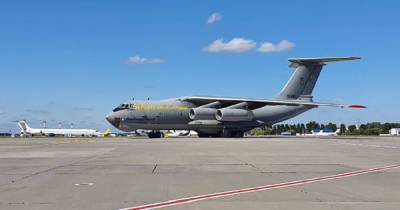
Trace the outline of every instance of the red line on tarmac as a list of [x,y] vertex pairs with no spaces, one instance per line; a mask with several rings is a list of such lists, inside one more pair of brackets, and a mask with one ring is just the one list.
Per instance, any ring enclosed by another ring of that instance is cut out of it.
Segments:
[[120,209],[121,210],[142,210],[155,209],[162,208],[170,206],[175,206],[198,201],[224,197],[247,193],[262,191],[273,189],[284,188],[288,187],[308,184],[318,182],[337,179],[359,175],[377,172],[383,171],[391,169],[400,168],[400,164],[398,165],[393,165],[375,168],[359,170],[355,171],[332,175],[312,178],[308,179],[298,180],[282,183],[261,186],[257,187],[247,188],[236,190],[227,191],[195,196],[166,201],[158,203],[147,204],[139,206]]

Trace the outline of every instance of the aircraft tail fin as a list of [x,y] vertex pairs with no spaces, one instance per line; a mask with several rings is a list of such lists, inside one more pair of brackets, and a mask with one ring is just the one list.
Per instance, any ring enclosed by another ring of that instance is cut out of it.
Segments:
[[279,99],[297,99],[302,96],[311,96],[316,83],[319,76],[322,68],[328,62],[345,61],[356,60],[361,58],[359,57],[323,57],[319,58],[289,58],[289,67],[296,69],[286,84],[277,97]]
[[340,128],[339,128],[333,133],[337,135],[338,134],[341,132]]
[[20,127],[21,131],[25,132],[31,129],[28,125],[25,120],[21,120],[23,121],[18,121],[18,124],[17,122],[19,129]]
[[106,137],[111,135],[111,130],[110,129],[106,129],[102,134],[102,136]]

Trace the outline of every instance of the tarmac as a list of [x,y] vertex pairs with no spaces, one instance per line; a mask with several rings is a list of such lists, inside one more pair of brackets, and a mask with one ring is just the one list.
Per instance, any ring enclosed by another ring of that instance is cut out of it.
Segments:
[[268,138],[216,139],[182,138],[149,139],[129,138],[0,138],[0,209],[124,209],[143,209],[150,208],[187,210],[210,209],[241,209],[364,209],[400,209],[400,137],[340,137],[313,138],[307,137],[266,137]]

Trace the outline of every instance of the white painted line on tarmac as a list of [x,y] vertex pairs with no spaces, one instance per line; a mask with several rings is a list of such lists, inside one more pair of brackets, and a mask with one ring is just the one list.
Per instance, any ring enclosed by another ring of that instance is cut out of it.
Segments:
[[284,188],[288,187],[308,184],[325,181],[338,179],[360,175],[365,174],[379,172],[391,169],[400,168],[400,165],[391,165],[387,166],[375,168],[365,169],[333,175],[312,178],[281,183],[248,188],[241,189],[207,194],[188,197],[172,200],[156,203],[147,204],[139,206],[124,208],[119,210],[143,210],[164,208],[164,207],[181,205],[194,202],[205,200],[218,198],[231,196],[241,194],[263,191],[274,189]]
[[381,145],[369,144],[354,143],[342,142],[337,142],[337,141],[334,143],[345,145],[357,146],[366,147],[382,148],[391,149],[400,149],[400,147],[390,146]]
[[90,182],[89,182],[87,183],[79,183],[73,184],[76,186],[92,186],[95,184]]

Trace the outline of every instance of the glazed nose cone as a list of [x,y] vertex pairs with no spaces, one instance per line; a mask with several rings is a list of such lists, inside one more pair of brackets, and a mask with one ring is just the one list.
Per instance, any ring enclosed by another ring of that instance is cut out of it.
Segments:
[[118,128],[119,126],[119,122],[116,117],[115,117],[113,112],[112,112],[108,114],[107,113],[106,120],[115,127]]

